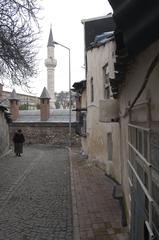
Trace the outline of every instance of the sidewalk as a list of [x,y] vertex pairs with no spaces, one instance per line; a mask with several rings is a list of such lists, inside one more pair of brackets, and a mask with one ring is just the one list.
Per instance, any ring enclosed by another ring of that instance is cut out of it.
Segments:
[[113,186],[114,184],[112,180],[105,176],[103,171],[96,167],[92,165],[88,164],[87,160],[81,159],[80,157],[79,148],[73,148],[70,150],[71,166],[71,171],[72,193],[73,214],[74,236],[73,240],[128,240],[127,228],[121,227],[121,211],[118,200],[114,199],[112,196]]

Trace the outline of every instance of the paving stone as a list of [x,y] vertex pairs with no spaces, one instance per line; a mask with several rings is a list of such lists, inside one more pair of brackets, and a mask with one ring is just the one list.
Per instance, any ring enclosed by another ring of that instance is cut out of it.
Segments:
[[71,161],[70,163],[67,149],[54,147],[49,145],[33,145],[24,148],[24,153],[21,158],[15,157],[13,153],[0,160],[0,240],[92,240],[120,240],[129,240],[127,230],[121,226],[121,214],[118,201],[112,198],[112,193],[113,185],[112,181],[104,175],[103,171],[88,162],[84,159],[80,158],[79,149],[72,148],[70,153]]
[[80,154],[79,148],[72,148],[70,152],[71,164],[71,170],[72,188],[74,199],[73,211],[74,221],[74,226],[76,226],[76,233],[79,233],[74,235],[74,240],[111,240],[116,239],[125,240],[125,232],[127,232],[127,228],[123,228],[121,225],[121,210],[118,201],[112,197],[112,194],[114,183],[110,178],[106,177],[103,171],[89,162],[85,159],[81,159]]
[[21,158],[15,157],[13,153],[3,159],[0,160],[0,202],[2,203],[0,206],[0,239],[7,240],[37,240],[46,240],[50,239],[67,240],[72,240],[72,213],[70,179],[69,159],[67,150],[63,148],[59,149],[45,145],[35,146],[37,145],[24,148],[24,153]]

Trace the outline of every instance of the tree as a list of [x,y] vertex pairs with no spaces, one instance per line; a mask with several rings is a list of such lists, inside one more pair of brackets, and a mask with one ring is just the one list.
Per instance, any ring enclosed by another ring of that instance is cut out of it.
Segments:
[[62,91],[58,93],[55,93],[56,99],[56,103],[55,101],[56,108],[63,108],[64,109],[69,108],[69,92],[63,91]]
[[[62,91],[58,93],[55,93],[55,96],[56,100],[55,105],[57,109],[60,108],[67,109],[69,108],[70,100],[69,92],[65,91]],[[76,100],[74,94],[71,93],[71,106],[74,107],[75,107],[76,103]]]
[[38,0],[1,0],[0,3],[0,76],[1,80],[9,79],[10,83],[14,85],[19,85],[23,86],[28,87],[29,79],[36,74],[36,69],[35,62],[37,51],[35,47],[35,43],[38,37],[39,33],[39,29],[38,19],[37,15],[40,9]]

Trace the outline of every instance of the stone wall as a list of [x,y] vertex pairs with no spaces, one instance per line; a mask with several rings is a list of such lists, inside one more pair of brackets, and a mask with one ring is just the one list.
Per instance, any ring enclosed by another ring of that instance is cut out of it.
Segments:
[[[66,146],[69,145],[69,127],[68,123],[47,123],[43,122],[33,123],[21,123],[15,122],[11,124],[10,125],[10,139],[12,139],[13,135],[16,130],[20,128],[23,132],[25,136],[26,142],[24,143],[29,144],[38,144],[36,143],[45,144],[62,145]],[[76,123],[72,124],[72,130],[71,143],[72,145],[76,145],[80,144],[80,140],[78,136],[78,135],[75,134],[75,124]]]
[[4,112],[1,108],[0,110],[0,156],[6,152],[8,151],[9,147],[9,129],[7,121],[5,117]]

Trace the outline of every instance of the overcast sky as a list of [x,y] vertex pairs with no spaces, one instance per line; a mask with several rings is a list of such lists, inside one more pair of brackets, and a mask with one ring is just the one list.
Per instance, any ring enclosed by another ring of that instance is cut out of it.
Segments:
[[[70,48],[71,50],[71,85],[75,82],[80,81],[84,79],[84,68],[82,68],[84,61],[84,42],[83,25],[80,20],[103,16],[113,11],[112,10],[107,0],[100,0],[96,1],[88,0],[81,0],[77,1],[73,0],[42,0],[42,7],[44,8],[41,13],[43,17],[40,23],[42,30],[40,41],[40,45],[41,45],[38,57],[39,59],[39,73],[36,79],[33,79],[32,88],[33,86],[32,92],[39,96],[41,93],[44,86],[47,86],[47,76],[46,67],[44,66],[44,62],[47,56],[47,45],[50,28],[50,23],[52,26],[53,36],[54,40]],[[68,66],[68,51],[60,46],[56,45],[55,48],[55,57],[57,61],[57,65],[55,69],[55,91],[58,92],[62,91],[67,91],[69,87],[69,82],[68,75],[69,77]],[[15,87],[17,92],[23,92],[20,88]]]

